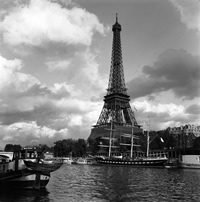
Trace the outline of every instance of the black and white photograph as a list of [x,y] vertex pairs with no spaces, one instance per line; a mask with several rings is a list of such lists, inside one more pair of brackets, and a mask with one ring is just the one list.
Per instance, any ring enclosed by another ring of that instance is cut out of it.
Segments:
[[0,202],[186,202],[200,202],[200,10],[200,0],[0,0]]

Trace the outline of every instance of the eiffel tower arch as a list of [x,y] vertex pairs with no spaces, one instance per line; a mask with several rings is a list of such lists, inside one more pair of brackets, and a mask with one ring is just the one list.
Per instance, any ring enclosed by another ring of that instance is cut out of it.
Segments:
[[109,137],[109,132],[108,130],[111,126],[111,121],[113,124],[113,128],[117,130],[115,130],[114,135],[119,137],[121,133],[130,133],[133,126],[135,132],[141,132],[140,126],[138,124],[136,120],[134,112],[131,108],[130,103],[130,97],[127,93],[127,87],[126,89],[124,74],[122,57],[121,40],[120,34],[121,30],[121,26],[118,22],[118,19],[116,15],[116,21],[112,28],[113,33],[112,54],[111,59],[111,63],[108,87],[106,96],[104,96],[104,104],[98,120],[96,124],[92,129],[89,138],[94,139],[98,137]]

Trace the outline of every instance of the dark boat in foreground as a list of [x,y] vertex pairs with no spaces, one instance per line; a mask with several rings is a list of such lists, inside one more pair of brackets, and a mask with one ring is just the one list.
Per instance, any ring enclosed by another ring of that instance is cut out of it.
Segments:
[[3,189],[10,189],[14,188],[17,189],[21,188],[32,189],[40,189],[45,188],[48,183],[50,179],[50,173],[40,173],[40,177],[39,180],[36,180],[37,173],[31,170],[27,169],[23,169],[23,170],[14,171],[6,173],[1,173],[0,176],[0,188]]
[[53,163],[49,165],[49,170],[45,165],[45,168],[41,166],[36,166],[36,169],[26,166],[25,162],[33,162],[35,166],[35,164],[40,164],[42,163],[38,163],[40,159],[40,154],[42,153],[38,151],[36,147],[28,147],[16,152],[0,152],[0,189],[21,188],[36,189],[40,189],[45,188],[48,183],[50,179],[50,173],[58,169],[61,165],[54,165]]

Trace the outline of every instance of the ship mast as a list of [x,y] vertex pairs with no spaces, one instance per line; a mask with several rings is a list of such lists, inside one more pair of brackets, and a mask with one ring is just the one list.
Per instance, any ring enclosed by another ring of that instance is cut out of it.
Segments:
[[147,132],[147,153],[146,154],[148,158],[149,155],[149,143],[150,145],[149,141],[149,137],[150,123],[150,117],[148,117],[149,121],[148,119]]
[[131,159],[133,156],[133,146],[139,146],[141,145],[134,144],[134,139],[139,139],[139,137],[135,135],[133,135],[134,129],[134,127],[136,126],[132,125],[132,130],[131,134],[122,134],[121,136],[129,138],[131,138],[131,143],[129,144],[124,143],[120,143],[120,145],[125,146],[131,146],[131,150],[130,155]]
[[110,158],[111,154],[112,140],[111,137],[112,139],[112,130],[113,122],[111,120],[111,127],[110,132],[109,145],[109,153],[108,155]]
[[108,147],[109,149],[108,153],[108,157],[111,157],[111,153],[112,147],[114,148],[118,148],[118,146],[116,146],[112,145],[112,140],[118,140],[116,138],[112,137],[113,131],[117,131],[113,129],[113,121],[111,121],[110,124],[111,124],[111,128],[110,129],[106,128],[105,130],[109,130],[110,131],[109,136],[110,137],[101,137],[101,139],[109,140],[109,145],[98,145],[101,147]]

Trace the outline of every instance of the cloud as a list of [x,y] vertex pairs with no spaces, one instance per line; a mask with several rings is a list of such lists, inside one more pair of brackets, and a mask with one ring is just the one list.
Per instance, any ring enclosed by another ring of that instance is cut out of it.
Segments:
[[46,63],[50,72],[52,72],[56,70],[62,71],[63,70],[67,69],[70,65],[71,62],[68,60],[60,60],[56,61],[51,61]]
[[193,123],[193,125],[200,125],[199,122],[200,124],[200,105],[196,104],[192,104],[194,105],[191,105],[185,109],[185,113],[188,114],[190,120],[191,121],[187,123]]
[[148,116],[150,119],[150,129],[153,130],[160,130],[165,129],[168,127],[173,127],[182,125],[190,123],[194,123],[195,125],[199,125],[199,115],[195,114],[194,110],[198,109],[199,111],[199,106],[197,105],[191,105],[190,107],[186,108],[182,105],[177,105],[173,103],[165,104],[160,104],[162,103],[157,104],[153,104],[147,101],[135,101],[131,103],[132,107],[134,106],[137,110],[135,113],[136,119],[137,120],[140,125],[141,123],[145,127],[148,122]]
[[184,110],[184,107],[181,105],[178,106],[172,103],[168,104],[160,104],[154,105],[156,104],[150,104],[149,102],[145,101],[135,101],[134,104],[135,107],[139,110],[147,113],[152,112],[159,114],[160,113],[168,113],[171,117],[176,116],[179,114],[183,114]]
[[57,130],[44,126],[38,126],[36,122],[32,121],[34,122],[18,122],[8,125],[0,125],[0,132],[1,130],[0,136],[1,140],[1,144],[4,143],[4,145],[11,143],[14,144],[19,144],[22,146],[30,145],[34,143],[53,145],[54,142],[60,138],[63,139],[68,137],[68,130]]
[[43,44],[50,42],[59,42],[69,44],[80,44],[90,46],[92,41],[93,34],[97,32],[103,35],[105,34],[105,28],[99,21],[96,15],[90,13],[84,9],[78,7],[74,7],[70,8],[64,7],[59,4],[61,1],[58,2],[45,0],[30,0],[30,2],[21,4],[17,4],[9,13],[5,13],[2,22],[0,22],[0,29],[3,34],[4,42],[13,45],[17,45],[24,44],[34,46],[43,46]]
[[22,61],[18,59],[10,60],[8,60],[0,55],[0,73],[1,71],[0,78],[0,89],[1,93],[5,93],[8,94],[12,93],[10,91],[15,92],[13,91],[20,93],[25,91],[32,86],[39,83],[39,81],[34,77],[28,74],[21,73],[20,70],[22,69],[23,65]]
[[[2,140],[4,145],[8,143],[26,145],[32,140],[36,140],[51,145],[58,138],[85,138],[89,136],[90,130],[92,125],[96,120],[97,114],[99,114],[102,106],[102,101],[96,101],[90,100],[91,96],[98,96],[98,91],[96,92],[87,82],[87,78],[84,85],[84,78],[87,74],[87,70],[85,74],[84,72],[86,67],[83,63],[82,82],[78,85],[83,85],[83,88],[77,88],[75,84],[65,82],[61,83],[55,83],[50,86],[45,85],[35,77],[21,72],[23,69],[23,63],[20,59],[9,60],[1,56],[0,57],[0,73],[1,71],[3,76],[0,82],[0,137]],[[97,71],[93,76],[94,78],[95,74],[99,79]],[[95,82],[92,78],[90,82]],[[17,126],[21,130],[16,130]]]
[[191,0],[193,1],[185,0],[170,0],[172,3],[177,9],[180,13],[181,17],[181,21],[189,28],[187,29],[195,29],[199,31],[200,31],[200,4],[199,0]]
[[164,92],[170,90],[174,93],[176,97],[190,100],[200,96],[199,90],[200,84],[200,62],[199,57],[193,56],[185,51],[183,50],[177,50],[171,49],[162,53],[152,67],[150,66],[144,66],[142,70],[142,74],[127,83],[128,89],[130,94],[132,98],[136,98],[159,93]]
[[[74,54],[71,54],[69,59],[64,60],[57,58],[57,59],[46,62],[46,66],[47,65],[50,72],[53,73],[60,72],[66,75],[66,79],[68,83],[72,84],[72,83],[77,85],[73,87],[75,88],[76,86],[76,89],[80,89],[84,92],[88,92],[87,97],[93,95],[95,98],[100,91],[105,91],[108,80],[107,75],[101,75],[99,72],[99,65],[96,60],[96,54],[89,49],[91,48],[85,48],[87,49],[76,51],[75,50]],[[84,93],[81,95],[84,96]]]
[[107,79],[107,75],[105,76],[100,75],[98,69],[99,69],[99,65],[96,61],[96,56],[95,54],[91,52],[89,48],[87,48],[86,51],[78,53],[77,52],[77,57],[81,58],[81,64],[80,75],[82,79],[84,78],[83,84],[84,83],[86,83],[87,87],[88,85],[89,87],[88,82],[90,83],[90,89],[91,91],[91,87],[102,90],[102,89],[106,89]]
[[[91,98],[98,95],[99,91],[95,92],[88,83],[95,83],[95,79],[99,79],[97,70],[92,76],[88,70],[94,67],[98,69],[98,65],[96,64],[93,56],[88,53],[82,57],[87,58],[88,64],[93,64],[87,69],[87,62],[83,63],[83,68],[81,72],[82,77],[81,84],[85,87],[77,89],[75,84],[65,82],[61,83],[55,83],[51,86],[47,86],[43,84],[36,78],[30,75],[20,72],[23,70],[23,62],[17,59],[11,60],[1,57],[1,67],[7,76],[7,79],[2,86],[0,91],[1,95],[0,102],[0,135],[1,141],[0,145],[13,144],[19,144],[23,146],[37,142],[52,146],[56,140],[68,138],[85,138],[89,137],[91,126],[96,123],[97,119],[100,114],[103,105],[102,100],[92,99]],[[138,111],[135,112],[136,118],[139,124],[142,124],[147,121],[147,117],[151,116],[151,130],[158,130],[180,125],[191,122],[198,123],[198,117],[195,113],[199,107],[198,105],[194,105],[187,108],[181,105],[169,104],[151,104],[146,101],[135,101],[130,105],[134,105]],[[148,76],[150,78],[162,74],[159,68],[154,73],[154,69],[143,70]],[[84,83],[84,78],[87,77],[95,77],[90,80]],[[171,73],[166,75],[170,78]]]
[[200,105],[196,104],[194,104],[190,106],[185,110],[186,112],[186,113],[198,115],[200,115]]

